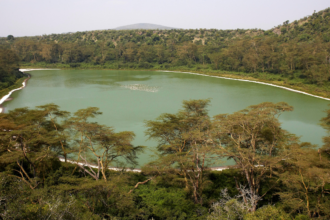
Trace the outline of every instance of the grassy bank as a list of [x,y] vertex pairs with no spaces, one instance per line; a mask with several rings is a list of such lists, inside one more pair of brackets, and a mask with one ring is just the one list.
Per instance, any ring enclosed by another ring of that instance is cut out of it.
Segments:
[[11,86],[5,89],[1,90],[0,91],[0,99],[4,96],[8,94],[11,90],[16,89],[22,86],[22,83],[25,82],[23,81],[29,77],[26,76],[24,77],[23,77],[17,80],[14,85]]
[[308,83],[306,79],[299,78],[300,73],[298,71],[289,77],[280,74],[264,73],[258,72],[252,73],[240,72],[236,72],[220,70],[214,70],[211,65],[200,65],[174,66],[167,64],[159,64],[155,63],[151,64],[145,64],[143,65],[135,63],[122,63],[114,62],[116,63],[107,62],[103,64],[80,63],[74,64],[63,64],[59,63],[51,64],[43,62],[33,64],[29,63],[25,63],[21,64],[21,68],[49,68],[72,69],[98,69],[121,70],[143,70],[147,71],[166,70],[172,71],[191,72],[203,74],[213,76],[217,76],[233,78],[250,80],[263,82],[285,87],[306,92],[315,95],[330,98],[330,84],[325,84],[321,85],[313,84]]

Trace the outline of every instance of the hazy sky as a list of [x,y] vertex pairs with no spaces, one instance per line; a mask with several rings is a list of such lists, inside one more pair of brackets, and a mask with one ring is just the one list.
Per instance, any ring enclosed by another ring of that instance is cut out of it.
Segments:
[[282,23],[287,20],[293,21],[312,14],[314,10],[318,11],[330,7],[330,0],[197,0],[92,0],[0,0],[0,36],[6,36],[10,34],[17,36],[26,36],[91,30],[110,29],[120,26],[138,23],[150,23],[173,27],[189,29],[204,28],[215,28],[217,29],[258,28],[267,30]]

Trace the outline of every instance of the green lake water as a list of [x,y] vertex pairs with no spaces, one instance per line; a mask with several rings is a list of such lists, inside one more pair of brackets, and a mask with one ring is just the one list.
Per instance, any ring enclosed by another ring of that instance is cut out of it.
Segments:
[[182,73],[142,71],[81,70],[40,70],[29,72],[33,75],[24,89],[13,93],[12,100],[3,104],[6,112],[19,107],[32,107],[52,103],[59,105],[61,109],[72,112],[87,107],[99,107],[103,114],[95,119],[98,123],[114,127],[116,131],[132,131],[137,135],[133,144],[147,146],[151,149],[138,156],[140,166],[153,159],[150,154],[157,144],[155,141],[147,141],[144,133],[145,129],[144,120],[153,120],[162,113],[175,113],[181,108],[183,100],[211,98],[211,105],[209,109],[210,116],[225,113],[231,113],[262,102],[278,102],[283,101],[288,103],[294,107],[294,111],[285,113],[280,118],[283,128],[301,137],[301,141],[305,141],[322,146],[322,136],[326,135],[325,130],[319,125],[320,119],[326,115],[324,111],[328,108],[329,101],[265,85]]

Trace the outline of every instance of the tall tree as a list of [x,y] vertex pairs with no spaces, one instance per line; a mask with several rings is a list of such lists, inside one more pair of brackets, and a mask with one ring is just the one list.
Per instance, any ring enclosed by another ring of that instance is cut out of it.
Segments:
[[330,216],[330,191],[329,187],[330,181],[330,161],[326,158],[322,158],[321,154],[317,152],[311,144],[307,143],[304,143],[300,145],[296,145],[293,152],[290,157],[286,159],[283,163],[282,171],[280,175],[280,180],[284,187],[282,187],[281,192],[278,193],[285,208],[293,212],[303,213],[310,218],[321,218],[328,219]]
[[[46,172],[44,168],[47,167],[47,161],[57,156],[56,153],[60,147],[60,143],[61,137],[57,135],[56,131],[50,124],[46,117],[46,113],[41,110],[30,110],[27,108],[20,108],[9,112],[8,114],[1,114],[1,130],[0,134],[1,138],[0,142],[0,155],[2,163],[17,163],[18,169],[14,171],[20,175],[20,179],[29,185],[33,190],[40,182],[39,178],[43,177]],[[26,170],[26,164],[31,168],[31,173]]]
[[[77,165],[95,179],[97,180],[100,178],[99,173],[100,171],[104,180],[107,181],[106,171],[107,171],[110,165],[114,165],[115,163],[123,165],[123,162],[127,162],[130,165],[137,166],[136,158],[137,158],[136,154],[142,151],[142,146],[133,146],[131,142],[135,136],[133,132],[124,131],[124,132],[115,133],[113,128],[101,125],[97,123],[87,121],[90,119],[102,114],[97,107],[90,107],[85,109],[81,109],[74,113],[73,117],[69,119],[70,125],[77,138],[76,142],[78,146],[77,152],[78,154]],[[98,164],[98,170],[96,174],[88,163],[95,162]],[[81,165],[80,164],[81,159],[85,162],[85,166]],[[91,158],[90,162],[86,161]],[[90,168],[88,169],[84,167],[86,166]]]
[[272,173],[273,169],[278,169],[282,161],[288,158],[293,153],[290,149],[291,143],[295,143],[297,139],[281,128],[278,118],[281,113],[287,111],[291,111],[292,107],[285,103],[279,103],[275,104],[267,102],[248,107],[248,108],[232,114],[223,114],[215,116],[214,129],[215,127],[217,135],[218,150],[217,154],[234,160],[237,168],[241,170],[244,174],[247,182],[251,197],[254,200],[252,204],[251,211],[255,211],[260,200],[266,193],[260,194],[261,182],[265,179],[273,175]]
[[183,102],[183,109],[176,114],[163,114],[154,121],[146,121],[147,130],[146,133],[149,138],[156,139],[159,143],[157,149],[161,154],[160,158],[148,165],[151,169],[161,170],[161,172],[174,172],[181,176],[186,188],[191,190],[194,202],[198,204],[203,204],[203,197],[202,195],[205,184],[205,178],[204,174],[210,155],[214,146],[211,135],[211,122],[208,114],[207,107],[209,104],[209,100],[192,100]]

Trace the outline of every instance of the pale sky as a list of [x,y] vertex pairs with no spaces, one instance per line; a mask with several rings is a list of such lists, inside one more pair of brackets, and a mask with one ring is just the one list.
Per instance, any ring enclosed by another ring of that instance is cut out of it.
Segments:
[[120,26],[138,23],[150,23],[179,28],[190,29],[202,28],[231,29],[242,29],[255,28],[267,30],[282,23],[287,20],[291,22],[312,14],[314,10],[319,11],[330,7],[330,0],[197,0],[103,0],[0,0],[0,36],[4,37],[8,35],[21,36],[27,36],[93,30],[110,29]]

